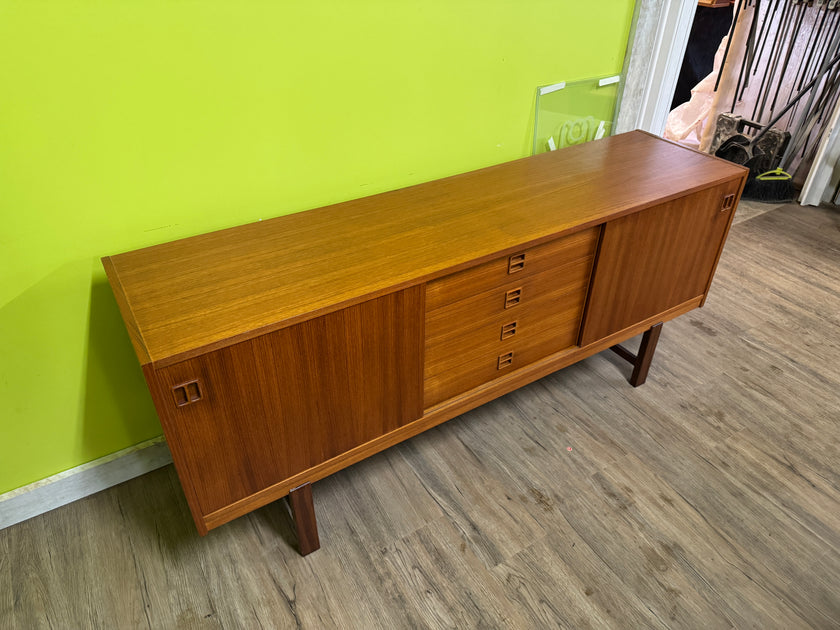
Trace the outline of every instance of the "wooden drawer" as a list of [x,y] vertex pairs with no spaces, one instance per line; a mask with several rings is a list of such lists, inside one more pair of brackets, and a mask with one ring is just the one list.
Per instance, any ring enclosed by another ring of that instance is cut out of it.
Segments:
[[452,274],[428,283],[426,291],[426,308],[427,312],[511,282],[516,283],[526,278],[552,269],[556,270],[592,256],[595,250],[600,232],[600,227],[592,228],[497,259],[463,271]]
[[519,367],[576,344],[592,263],[591,256],[557,271],[550,270],[524,280],[520,286],[522,299],[517,305],[504,308],[508,284],[427,313],[424,380],[424,404],[427,408]]
[[427,376],[442,357],[446,357],[453,352],[470,352],[478,339],[495,343],[501,340],[500,326],[512,321],[519,321],[517,333],[521,338],[531,325],[543,326],[543,322],[562,313],[567,307],[567,296],[586,290],[592,264],[592,257],[577,261],[559,271],[549,271],[492,289],[426,313],[425,326]]

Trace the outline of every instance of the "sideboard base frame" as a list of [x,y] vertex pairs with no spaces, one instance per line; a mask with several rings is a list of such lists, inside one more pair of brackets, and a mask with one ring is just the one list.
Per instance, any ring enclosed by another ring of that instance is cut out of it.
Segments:
[[638,353],[634,354],[622,346],[618,345],[612,346],[610,349],[624,359],[633,365],[633,371],[628,381],[633,387],[637,387],[643,384],[646,380],[653,358],[660,334],[664,323],[660,322],[644,332],[639,348]]

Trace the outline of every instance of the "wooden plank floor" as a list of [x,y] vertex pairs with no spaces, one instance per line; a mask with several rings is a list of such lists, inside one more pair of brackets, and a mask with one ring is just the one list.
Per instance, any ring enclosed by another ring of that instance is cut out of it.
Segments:
[[744,206],[734,226],[706,306],[665,326],[647,384],[635,390],[625,382],[630,369],[609,351],[557,373],[314,485],[323,548],[304,559],[297,555],[287,506],[281,501],[198,538],[171,466],[0,532],[0,628],[692,628],[840,628],[840,211],[787,205],[759,214]]

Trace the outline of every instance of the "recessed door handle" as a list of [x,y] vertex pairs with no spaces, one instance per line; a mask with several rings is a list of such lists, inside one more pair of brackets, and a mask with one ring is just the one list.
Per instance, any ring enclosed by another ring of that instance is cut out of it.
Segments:
[[181,407],[197,402],[203,398],[202,387],[197,379],[171,387],[176,406]]
[[503,369],[512,365],[514,355],[513,351],[500,355],[498,358],[497,369],[499,370]]
[[525,265],[525,253],[509,256],[509,260],[508,273],[511,274],[523,270]]
[[512,289],[505,293],[505,299],[504,308],[506,309],[516,305],[520,303],[522,298],[522,289],[521,287]]
[[518,322],[514,321],[509,323],[505,324],[501,327],[501,335],[500,339],[504,340],[516,335]]

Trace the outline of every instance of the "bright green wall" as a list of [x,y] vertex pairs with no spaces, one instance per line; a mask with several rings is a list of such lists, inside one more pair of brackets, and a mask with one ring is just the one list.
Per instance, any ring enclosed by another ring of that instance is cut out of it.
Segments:
[[0,493],[159,435],[161,430],[98,258],[103,255],[365,195],[521,157],[529,153],[536,85],[617,73],[621,70],[633,0],[602,0],[595,13],[587,3],[558,0],[338,0],[201,0],[0,0]]

